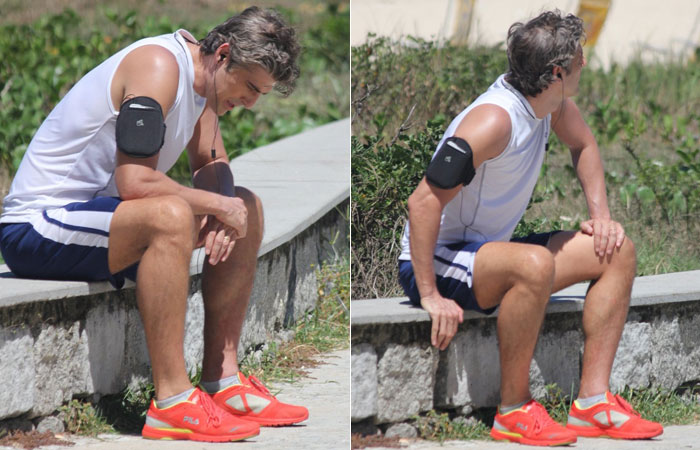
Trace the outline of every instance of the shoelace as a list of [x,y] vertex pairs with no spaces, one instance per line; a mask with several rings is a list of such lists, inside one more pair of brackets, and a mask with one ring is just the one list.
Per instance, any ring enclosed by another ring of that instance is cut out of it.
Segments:
[[252,375],[248,377],[249,382],[250,380],[251,385],[264,394],[269,396],[274,397],[271,393],[269,389],[258,379],[254,376]]
[[537,402],[533,400],[532,402],[532,406],[530,410],[534,418],[534,428],[535,434],[539,434],[542,429],[547,427],[556,423],[549,415],[546,410],[542,405]]
[[641,418],[641,414],[640,414],[633,409],[631,405],[618,394],[617,393],[614,397],[615,401],[628,413]]
[[199,395],[199,402],[203,409],[207,415],[207,420],[208,426],[212,424],[217,428],[221,423],[222,417],[219,409],[207,394],[203,393]]

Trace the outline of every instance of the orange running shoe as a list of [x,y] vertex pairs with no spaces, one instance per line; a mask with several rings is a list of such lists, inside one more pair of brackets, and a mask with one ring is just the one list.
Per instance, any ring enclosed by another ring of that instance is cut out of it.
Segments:
[[253,421],[263,426],[280,426],[294,424],[306,420],[309,415],[308,411],[305,407],[286,404],[277,400],[263,384],[254,375],[247,378],[239,370],[238,375],[240,384],[230,386],[210,395],[216,404],[228,412],[249,421]]
[[663,434],[663,428],[661,424],[643,419],[621,396],[606,392],[606,402],[601,402],[584,409],[580,408],[577,401],[573,402],[568,418],[567,428],[576,432],[578,436],[591,437],[606,436],[621,439],[647,439]]
[[558,446],[571,444],[576,442],[577,438],[575,433],[567,429],[553,420],[542,405],[534,400],[531,400],[522,407],[504,414],[497,413],[490,434],[495,440],[507,440],[527,445],[542,446]]
[[260,431],[259,425],[233,416],[222,410],[215,404],[208,395],[196,388],[187,400],[166,408],[158,409],[152,399],[146,418],[146,422],[142,430],[142,436],[147,439],[186,440],[217,442],[238,441],[258,435]]

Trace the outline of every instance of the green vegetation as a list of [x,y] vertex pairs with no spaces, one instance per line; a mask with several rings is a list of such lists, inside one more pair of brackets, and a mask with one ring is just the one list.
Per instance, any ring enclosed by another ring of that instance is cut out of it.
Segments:
[[[70,9],[56,15],[43,17],[31,24],[4,24],[0,26],[0,53],[4,56],[0,72],[0,164],[13,176],[35,131],[54,106],[83,75],[120,49],[143,37],[173,32],[179,28],[186,28],[199,38],[205,36],[209,29],[228,18],[230,14],[224,11],[216,20],[204,22],[192,19],[185,23],[174,23],[165,16],[145,17],[135,11],[120,12],[104,9],[101,17],[87,24],[85,19]],[[349,110],[349,8],[347,2],[337,2],[307,11],[303,16],[290,9],[281,9],[291,24],[300,29],[300,40],[304,49],[300,63],[302,73],[296,90],[288,99],[273,94],[260,101],[253,110],[237,109],[221,118],[222,136],[230,157],[234,157],[259,146],[346,116]],[[169,174],[184,183],[189,179],[189,168],[184,155]]]
[[[322,353],[349,347],[349,284],[350,274],[349,261],[345,258],[333,264],[325,264],[317,270],[317,287],[319,296],[316,308],[294,326],[294,337],[289,342],[278,344],[271,342],[262,355],[256,358],[249,352],[240,364],[240,368],[246,375],[254,375],[266,383],[277,381],[291,382],[296,381],[306,373],[305,369],[319,365],[315,358]],[[117,395],[104,397],[96,407],[88,402],[74,399],[61,409],[67,430],[76,434],[92,436],[109,432],[138,433],[143,425],[150,402],[156,392],[151,382],[145,381],[130,386]],[[201,376],[201,370],[190,375],[193,385],[198,384]]]
[[[385,38],[371,38],[366,44],[352,49],[353,136],[352,143],[352,295],[355,299],[403,295],[397,281],[397,260],[406,212],[406,201],[422,176],[438,141],[451,119],[486,89],[507,67],[505,51],[500,48],[442,46],[416,39],[408,45],[400,45]],[[672,61],[662,65],[634,62],[625,67],[614,65],[608,70],[584,68],[576,101],[598,141],[605,166],[608,200],[613,218],[622,223],[628,236],[634,241],[638,256],[638,276],[700,268],[700,249],[696,237],[700,230],[700,63],[697,59],[686,62]],[[580,223],[588,218],[587,207],[567,150],[553,134],[540,178],[525,216],[516,230],[516,235],[555,229],[577,229]]]
[[[619,394],[632,405],[632,407],[646,419],[662,423],[664,426],[696,423],[700,418],[700,405],[698,401],[698,386],[693,386],[686,389],[681,389],[677,391],[668,391],[661,389],[634,389],[626,388]],[[423,415],[414,417],[413,424],[417,429],[420,437],[427,440],[441,441],[450,440],[491,439],[489,433],[496,412],[494,407],[476,411],[469,419],[449,412],[437,412],[433,410]],[[546,386],[547,393],[544,398],[537,399],[547,410],[552,418],[561,424],[565,424],[571,404],[571,395],[566,395],[555,385]]]

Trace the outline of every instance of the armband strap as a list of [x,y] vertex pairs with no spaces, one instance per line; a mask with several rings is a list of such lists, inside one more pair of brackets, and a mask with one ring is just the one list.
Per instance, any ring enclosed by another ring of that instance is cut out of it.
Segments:
[[441,145],[428,167],[426,174],[426,178],[429,183],[439,188],[446,189],[454,188],[460,184],[465,185],[469,184],[475,175],[472,150],[469,145],[465,140],[458,137],[448,137]]
[[149,97],[141,96],[130,99],[122,104],[116,123],[116,141],[118,149],[130,157],[143,158],[150,157],[158,153],[163,146],[166,128],[161,107],[157,101]]

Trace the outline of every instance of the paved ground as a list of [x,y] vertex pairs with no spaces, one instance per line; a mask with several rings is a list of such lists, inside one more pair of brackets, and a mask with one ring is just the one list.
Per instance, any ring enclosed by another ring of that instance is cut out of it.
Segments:
[[[575,445],[560,448],[591,450],[671,450],[700,449],[700,424],[681,426],[672,426],[666,427],[664,433],[661,437],[645,441],[629,441],[606,439],[580,438]],[[517,444],[488,441],[447,441],[442,444],[431,442],[402,440],[402,449],[413,450],[437,450],[454,449],[517,450],[521,448],[538,448],[529,446],[522,446]],[[373,448],[373,450],[394,450],[386,448]]]
[[[298,383],[290,384],[277,383],[272,386],[274,392],[281,390],[277,397],[282,401],[297,403],[306,406],[310,412],[309,420],[300,425],[291,427],[263,428],[259,436],[242,442],[219,444],[179,441],[152,441],[143,439],[139,436],[111,435],[101,435],[97,438],[73,438],[77,445],[71,447],[57,446],[44,446],[41,450],[209,450],[295,449],[304,450],[350,449],[350,350],[346,349],[323,355],[321,359],[325,363],[309,371],[309,376]],[[8,447],[0,447],[0,450],[15,450]]]

